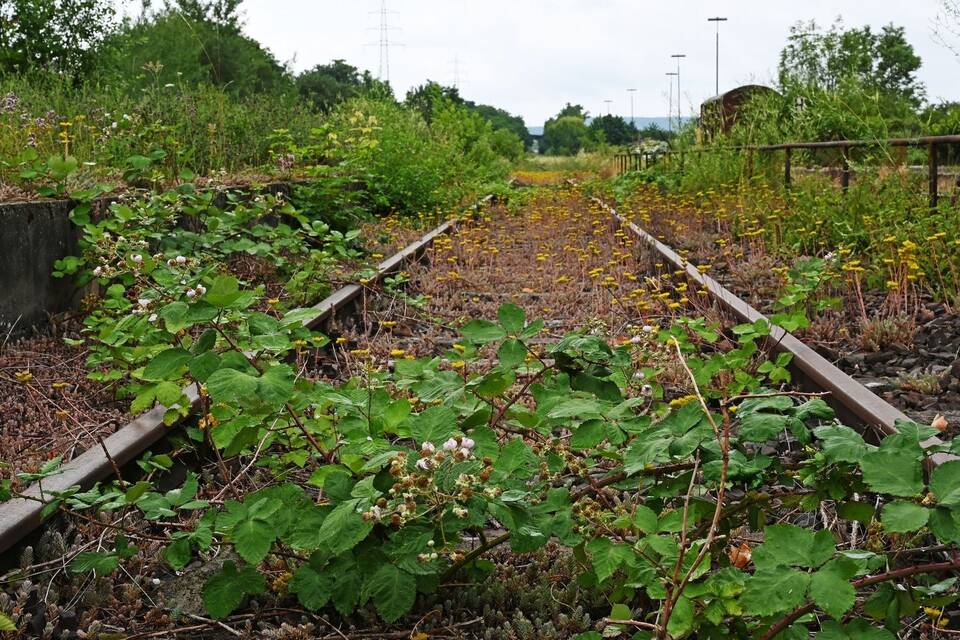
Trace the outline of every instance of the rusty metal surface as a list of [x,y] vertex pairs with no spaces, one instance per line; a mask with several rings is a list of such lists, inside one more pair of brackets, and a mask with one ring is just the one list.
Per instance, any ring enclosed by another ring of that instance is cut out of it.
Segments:
[[[829,392],[828,401],[844,420],[855,422],[849,426],[874,428],[884,435],[896,433],[895,423],[899,420],[910,421],[907,416],[855,380],[790,333],[772,324],[770,340],[776,352],[790,352],[793,356],[791,366],[812,389]],[[688,276],[708,291],[711,297],[725,309],[744,322],[754,322],[761,319],[769,322],[765,316],[712,278],[700,272],[695,266],[690,264],[671,248],[619,214],[616,210],[595,197],[596,202],[613,215],[616,219],[678,269],[684,270]],[[945,454],[935,454],[930,456],[933,466],[954,458]],[[939,438],[934,437],[922,443],[926,447],[943,444]]]
[[[172,427],[164,424],[163,419],[166,408],[159,405],[135,419],[104,440],[103,445],[110,454],[109,459],[101,447],[94,446],[64,465],[59,473],[41,481],[44,493],[65,490],[73,486],[89,487],[115,473],[112,461],[121,466],[131,462],[166,435]],[[43,503],[36,499],[20,498],[0,504],[0,553],[5,552],[42,524]],[[376,282],[422,254],[438,236],[451,232],[458,226],[456,220],[449,220],[439,225],[397,253],[379,263],[376,275],[370,280]],[[311,330],[320,326],[362,294],[364,287],[352,283],[336,291],[313,307],[317,314],[303,323]],[[184,392],[191,401],[192,410],[196,410],[199,404],[199,394],[195,384],[184,388]],[[28,496],[39,499],[41,486],[35,483],[23,492]],[[476,203],[475,208],[490,201],[493,196],[488,196]]]

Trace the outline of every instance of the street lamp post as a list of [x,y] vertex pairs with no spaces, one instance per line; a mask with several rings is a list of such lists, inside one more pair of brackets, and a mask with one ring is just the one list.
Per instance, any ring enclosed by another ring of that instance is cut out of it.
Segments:
[[627,91],[630,97],[630,110],[631,124],[635,126],[634,119],[634,95],[638,89],[634,88],[628,88]]
[[604,102],[606,104],[607,110],[607,115],[610,116],[611,114],[610,105],[613,101],[609,99],[605,99]]
[[719,28],[720,22],[724,22],[729,19],[725,17],[714,17],[708,18],[708,22],[714,22],[716,25],[716,55],[715,78],[715,95],[719,95]]
[[682,117],[681,108],[682,98],[680,76],[680,63],[681,59],[685,58],[687,54],[672,54],[671,57],[677,59],[677,69],[676,73],[677,79],[677,88],[678,110],[678,130],[682,125]]

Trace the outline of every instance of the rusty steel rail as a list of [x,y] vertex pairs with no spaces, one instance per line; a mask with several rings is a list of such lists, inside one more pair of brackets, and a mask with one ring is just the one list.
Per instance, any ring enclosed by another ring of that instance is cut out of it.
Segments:
[[[712,278],[702,273],[668,246],[619,213],[600,198],[593,198],[594,202],[610,213],[621,225],[629,230],[671,264],[708,291],[709,295],[724,309],[743,322],[765,321],[772,326],[769,341],[776,352],[787,352],[793,355],[791,366],[803,386],[828,393],[827,400],[842,419],[860,428],[875,428],[884,436],[896,433],[895,423],[900,420],[911,421],[906,415],[869,390],[789,332],[771,323],[764,315]],[[946,454],[936,453],[929,458],[934,466],[955,458]],[[933,437],[921,444],[926,448],[944,443],[939,438]]]
[[[62,467],[60,472],[28,487],[23,493],[27,498],[17,498],[0,504],[0,553],[7,551],[43,523],[43,495],[63,491],[74,486],[87,488],[115,473],[115,465],[121,467],[130,463],[169,433],[171,428],[162,421],[167,407],[158,405],[149,411],[139,416],[103,441],[101,446],[94,445]],[[451,232],[457,228],[458,220],[452,219],[439,225],[392,256],[380,262],[372,282],[378,282],[407,263],[421,256],[437,237]],[[347,305],[361,296],[365,286],[349,283],[312,307],[316,314],[303,322],[307,328],[316,329],[331,319]],[[182,390],[191,402],[191,415],[200,407],[200,396],[196,384],[191,384]],[[492,200],[493,196],[489,195],[472,205],[475,210]]]

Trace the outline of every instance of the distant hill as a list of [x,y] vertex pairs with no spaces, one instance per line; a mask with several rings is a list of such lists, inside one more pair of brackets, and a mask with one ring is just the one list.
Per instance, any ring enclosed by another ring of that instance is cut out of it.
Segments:
[[[643,129],[652,124],[656,124],[660,128],[666,130],[676,125],[676,118],[672,119],[665,117],[635,117],[633,120],[635,126],[639,129]],[[544,126],[531,126],[527,128],[531,135],[538,136],[543,136]],[[688,122],[691,118],[683,118],[684,123]],[[587,125],[591,122],[592,118],[587,118]]]

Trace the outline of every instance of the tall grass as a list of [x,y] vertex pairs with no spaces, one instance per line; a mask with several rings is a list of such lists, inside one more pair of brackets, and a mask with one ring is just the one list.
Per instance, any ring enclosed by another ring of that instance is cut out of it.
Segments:
[[[26,149],[35,149],[41,158],[68,152],[91,171],[97,166],[103,174],[123,168],[129,157],[161,149],[166,156],[158,166],[169,176],[186,169],[201,175],[209,175],[219,171],[233,172],[266,164],[271,161],[269,132],[284,127],[294,136],[303,137],[318,123],[318,116],[294,95],[285,93],[238,97],[211,86],[153,85],[136,90],[95,80],[75,84],[55,74],[36,73],[27,75],[0,77],[0,159],[12,166]],[[0,169],[0,179],[12,180],[16,174],[16,166]]]

